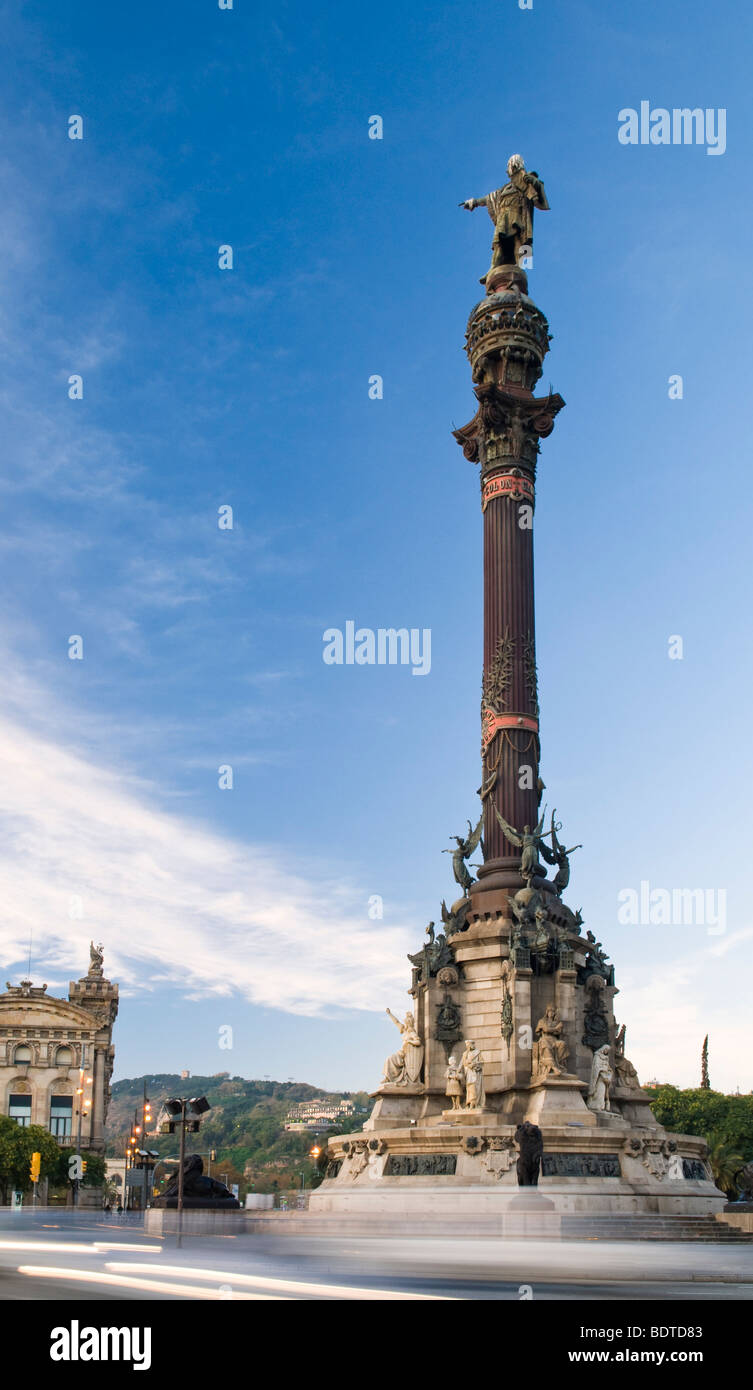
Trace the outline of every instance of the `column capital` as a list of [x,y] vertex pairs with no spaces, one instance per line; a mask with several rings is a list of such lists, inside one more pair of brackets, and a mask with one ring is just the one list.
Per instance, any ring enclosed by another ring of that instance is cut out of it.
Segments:
[[[534,479],[540,439],[552,433],[556,416],[566,403],[558,393],[550,393],[545,397],[533,397],[530,392],[497,385],[493,382],[475,386],[474,391],[479,404],[476,413],[467,424],[452,432],[468,461],[481,463],[482,487],[498,475],[523,473]],[[501,488],[498,496],[506,495]]]

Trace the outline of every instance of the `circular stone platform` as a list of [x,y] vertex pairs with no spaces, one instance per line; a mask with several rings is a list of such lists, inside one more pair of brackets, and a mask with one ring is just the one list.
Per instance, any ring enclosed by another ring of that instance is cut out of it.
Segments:
[[712,1180],[703,1139],[694,1136],[672,1135],[660,1128],[633,1127],[616,1115],[601,1117],[601,1124],[541,1125],[544,1149],[538,1187],[519,1187],[516,1172],[518,1152],[514,1142],[515,1125],[500,1125],[491,1114],[487,1123],[446,1123],[341,1136],[327,1141],[331,1160],[326,1179],[310,1198],[310,1211],[382,1215],[431,1213],[438,1218],[459,1214],[513,1215],[522,1197],[547,1199],[548,1210],[560,1214],[581,1214],[705,1216],[721,1212],[726,1200]]

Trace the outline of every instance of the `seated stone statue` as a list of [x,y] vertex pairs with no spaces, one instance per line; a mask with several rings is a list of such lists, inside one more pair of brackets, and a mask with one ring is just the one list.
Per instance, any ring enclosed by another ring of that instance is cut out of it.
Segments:
[[404,1023],[387,1009],[386,1012],[399,1029],[402,1037],[402,1044],[400,1050],[386,1059],[382,1082],[398,1085],[416,1084],[420,1082],[424,1051],[423,1041],[415,1029],[413,1012],[407,1012]]
[[551,1004],[546,1007],[544,1016],[538,1020],[535,1032],[537,1040],[534,1059],[535,1076],[562,1075],[566,1070],[569,1051],[562,1036],[563,1024],[555,1007]]
[[617,1086],[624,1089],[639,1091],[641,1090],[640,1082],[635,1068],[625,1055],[625,1044],[626,1028],[624,1023],[616,1033],[615,1042],[615,1069]]
[[641,1090],[639,1079],[635,1068],[631,1062],[623,1055],[617,1054],[615,1058],[615,1068],[617,1076],[617,1083],[621,1088],[635,1090]]
[[[238,1200],[223,1183],[203,1175],[203,1161],[200,1155],[194,1154],[187,1157],[184,1164],[183,1205],[185,1209],[237,1209],[241,1206]],[[162,1194],[153,1202],[155,1207],[178,1208],[179,1169],[176,1171]]]

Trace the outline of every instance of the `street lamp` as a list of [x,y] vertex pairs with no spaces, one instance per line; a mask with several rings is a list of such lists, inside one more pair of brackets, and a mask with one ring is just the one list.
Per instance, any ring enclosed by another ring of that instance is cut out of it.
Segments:
[[180,1139],[177,1208],[179,1214],[178,1229],[180,1236],[181,1217],[183,1206],[183,1194],[185,1155],[185,1136],[187,1131],[198,1132],[201,1118],[211,1107],[205,1096],[189,1098],[170,1098],[163,1103],[163,1111],[167,1117],[160,1126],[162,1133],[175,1133],[176,1124],[180,1126]]

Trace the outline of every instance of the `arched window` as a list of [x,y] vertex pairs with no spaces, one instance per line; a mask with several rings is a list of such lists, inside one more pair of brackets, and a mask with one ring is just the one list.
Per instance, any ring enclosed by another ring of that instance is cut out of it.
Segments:
[[14,1060],[16,1064],[30,1063],[32,1060],[32,1055],[31,1048],[27,1045],[18,1045],[15,1050]]
[[55,1057],[55,1065],[58,1067],[69,1067],[73,1065],[73,1054],[71,1048],[66,1046],[58,1047]]

